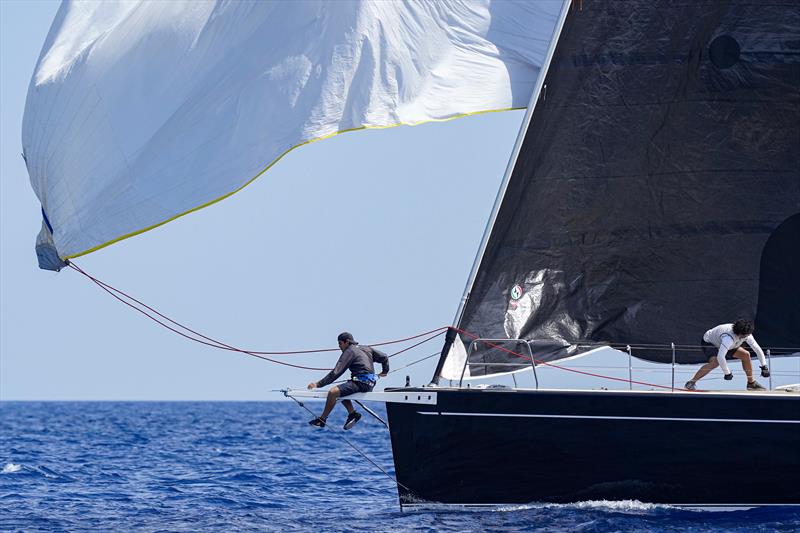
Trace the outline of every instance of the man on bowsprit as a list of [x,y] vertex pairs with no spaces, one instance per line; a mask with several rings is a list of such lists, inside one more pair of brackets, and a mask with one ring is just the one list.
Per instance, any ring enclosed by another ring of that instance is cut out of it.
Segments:
[[[351,373],[351,380],[330,389],[327,395],[326,403],[322,414],[309,422],[312,426],[324,427],[328,416],[335,405],[337,398],[344,397],[359,392],[370,392],[374,387],[377,381],[373,363],[378,362],[383,366],[379,377],[385,377],[389,371],[389,360],[386,354],[368,346],[360,346],[350,333],[344,332],[339,335],[337,340],[342,353],[333,370],[320,380],[308,384],[308,389],[312,389],[326,386],[338,378],[348,369]],[[352,402],[344,399],[341,404],[346,408],[348,415],[343,428],[348,431],[360,420],[361,416],[353,407]]]
[[685,384],[685,390],[696,390],[696,382],[718,366],[722,368],[725,380],[730,380],[734,377],[727,364],[726,358],[735,358],[740,359],[747,378],[747,390],[764,390],[764,387],[754,380],[752,373],[751,357],[749,352],[740,346],[746,342],[756,353],[760,361],[761,377],[769,377],[770,373],[762,350],[755,340],[752,334],[754,330],[753,322],[745,319],[739,319],[735,323],[722,324],[705,332],[701,344],[702,351],[708,358],[708,362],[699,369],[692,379]]

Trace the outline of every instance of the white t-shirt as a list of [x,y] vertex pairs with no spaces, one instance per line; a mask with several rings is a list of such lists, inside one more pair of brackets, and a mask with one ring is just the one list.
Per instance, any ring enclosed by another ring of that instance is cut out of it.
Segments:
[[759,361],[762,366],[766,365],[766,360],[763,351],[754,338],[752,334],[745,337],[738,336],[733,331],[733,324],[730,323],[726,324],[722,324],[705,332],[703,336],[703,340],[719,348],[717,357],[720,367],[726,375],[730,373],[725,357],[728,351],[739,348],[743,343],[747,343],[751,347],[758,357]]

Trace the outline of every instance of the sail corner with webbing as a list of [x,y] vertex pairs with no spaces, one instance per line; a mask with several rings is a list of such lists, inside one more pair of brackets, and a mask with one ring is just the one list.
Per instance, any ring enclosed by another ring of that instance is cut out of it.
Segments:
[[[53,22],[30,82],[22,128],[22,142],[31,184],[56,232],[41,236],[37,248],[43,268],[58,269],[60,260],[74,258],[152,229],[221,200],[244,188],[293,148],[347,131],[420,123],[526,106],[562,0],[484,3],[452,0],[438,3],[360,2],[280,2],[64,2]],[[533,39],[519,39],[522,27]]]

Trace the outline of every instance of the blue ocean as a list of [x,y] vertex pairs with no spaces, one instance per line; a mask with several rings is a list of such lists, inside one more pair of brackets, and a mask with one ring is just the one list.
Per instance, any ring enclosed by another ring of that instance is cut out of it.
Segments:
[[[310,416],[293,402],[236,403],[196,402],[0,402],[0,531],[23,531],[411,531],[797,531],[800,527],[800,509],[772,508],[725,512],[690,511],[636,502],[584,502],[572,505],[535,504],[491,511],[427,512],[400,512],[394,482],[350,448],[339,430],[344,411],[339,407],[331,419],[338,431],[314,429],[306,423]],[[366,417],[346,437],[393,475],[389,433],[377,420]],[[759,465],[742,465],[742,475],[757,475]],[[317,411],[321,404],[306,404]]]

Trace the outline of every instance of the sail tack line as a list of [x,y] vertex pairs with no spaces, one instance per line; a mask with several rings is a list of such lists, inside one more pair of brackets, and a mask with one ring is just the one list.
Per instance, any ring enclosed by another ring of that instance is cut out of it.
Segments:
[[[160,312],[136,298],[88,273],[70,260],[68,266],[88,279],[117,300],[140,313],[170,331],[192,341],[215,348],[252,356],[276,364],[304,370],[319,371],[327,371],[331,368],[313,367],[276,360],[267,355],[280,356],[309,354],[331,352],[338,352],[339,348],[321,349],[310,349],[286,351],[257,351],[238,348],[198,332]],[[670,390],[684,390],[676,387],[611,376],[570,368],[527,356],[486,340],[480,340],[491,347],[539,365],[597,378]],[[394,357],[430,341],[442,335],[450,327],[442,326],[428,331],[404,338],[368,344],[370,346],[386,346],[423,338],[418,342],[389,355],[389,357]],[[456,332],[478,341],[479,336],[459,328],[453,327]],[[399,370],[431,358],[437,354],[432,354],[395,370]]]
[[[138,299],[90,274],[70,260],[68,266],[88,279],[117,300],[170,331],[187,339],[210,347],[244,354],[277,364],[305,370],[327,371],[331,368],[312,367],[280,361],[266,356],[270,355],[275,356],[298,355],[340,351],[339,348],[295,350],[291,351],[261,351],[242,349],[223,342],[201,333],[167,316]],[[369,344],[369,346],[386,346],[426,337],[417,343],[391,354],[387,357],[394,357],[432,340],[443,334],[448,327],[444,326],[409,337]]]

